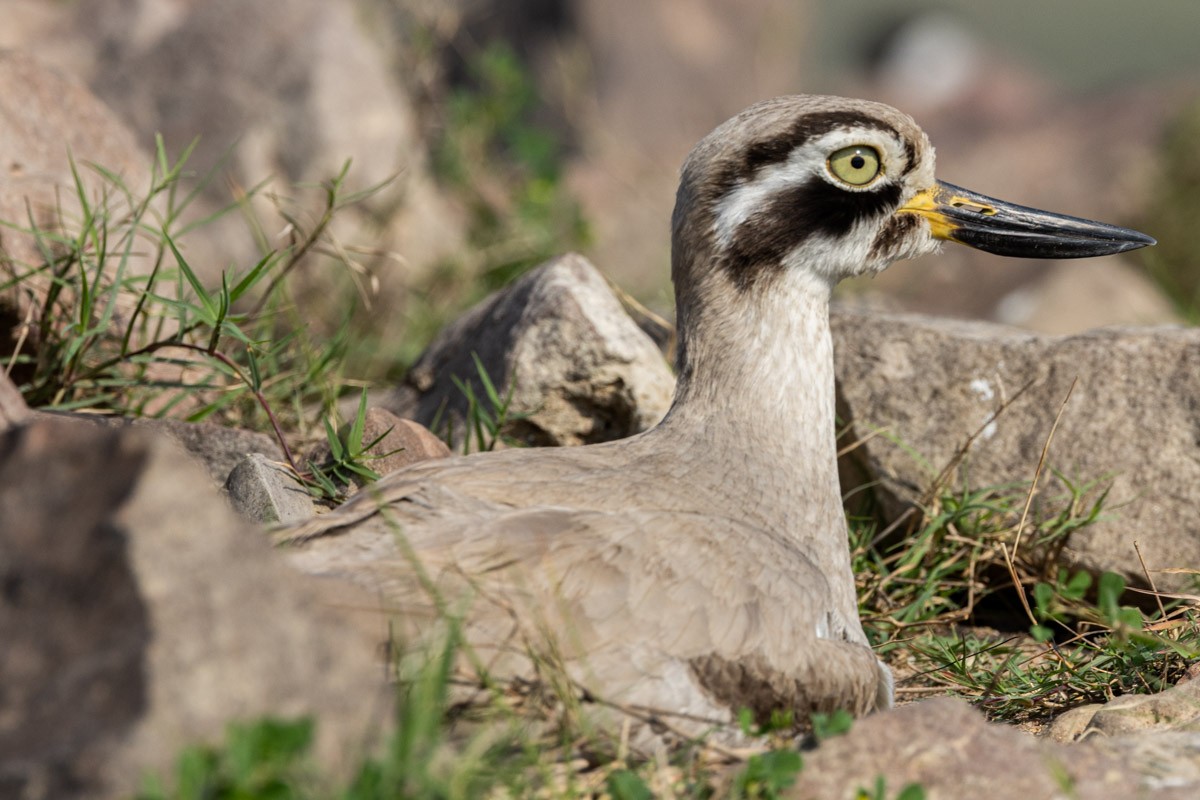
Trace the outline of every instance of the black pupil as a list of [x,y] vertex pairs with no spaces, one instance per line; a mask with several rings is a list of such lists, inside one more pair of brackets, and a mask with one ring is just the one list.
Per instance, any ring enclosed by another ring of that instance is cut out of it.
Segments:
[[865,165],[865,160],[861,154],[855,154],[850,161],[851,166],[855,169],[862,169]]

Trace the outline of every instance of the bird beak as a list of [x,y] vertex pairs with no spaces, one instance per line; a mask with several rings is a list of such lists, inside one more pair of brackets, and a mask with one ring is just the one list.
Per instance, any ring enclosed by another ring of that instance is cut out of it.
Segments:
[[1157,244],[1154,238],[1130,229],[1016,205],[939,181],[931,187],[918,193],[896,213],[917,213],[928,219],[933,238],[955,241],[996,255],[1030,258],[1077,258],[1112,254]]

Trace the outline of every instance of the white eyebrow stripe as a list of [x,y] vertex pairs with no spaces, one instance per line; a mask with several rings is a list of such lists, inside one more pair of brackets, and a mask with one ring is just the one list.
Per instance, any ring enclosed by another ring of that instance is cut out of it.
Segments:
[[753,180],[739,184],[729,192],[717,203],[714,216],[713,230],[720,249],[727,249],[731,244],[737,230],[754,212],[767,206],[769,198],[791,187],[798,185],[811,175],[812,169],[801,169],[789,161],[762,169]]
[[739,182],[715,204],[712,230],[719,249],[726,249],[731,246],[738,228],[758,210],[767,207],[771,197],[802,184],[814,177],[829,180],[825,170],[826,155],[842,147],[854,145],[870,145],[880,153],[883,167],[886,171],[890,165],[893,170],[902,159],[902,144],[894,136],[874,128],[853,127],[835,130],[803,144],[792,151],[787,160],[761,168],[752,179]]

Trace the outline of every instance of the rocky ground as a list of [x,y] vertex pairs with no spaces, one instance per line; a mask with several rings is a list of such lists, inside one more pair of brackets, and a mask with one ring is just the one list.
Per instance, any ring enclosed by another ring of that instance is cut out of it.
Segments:
[[[315,514],[314,502],[282,465],[271,439],[233,429],[173,422],[97,423],[94,416],[31,412],[10,381],[0,377],[0,520],[4,591],[0,619],[6,642],[0,660],[5,689],[0,772],[13,797],[60,797],[82,788],[109,794],[132,790],[131,776],[167,769],[184,744],[217,737],[230,719],[310,714],[321,722],[317,756],[335,772],[386,730],[391,703],[381,651],[390,639],[379,601],[346,586],[293,573],[256,522]],[[1149,451],[1121,432],[1130,416],[1172,426],[1174,407],[1189,405],[1195,373],[1181,368],[1146,410],[1146,382],[1160,377],[1158,356],[1178,364],[1178,352],[1200,346],[1188,329],[1114,330],[1064,340],[920,318],[888,318],[843,311],[835,317],[841,394],[856,434],[886,419],[911,426],[915,444],[940,459],[984,426],[968,456],[990,480],[1030,468],[1058,411],[1066,385],[1078,380],[1052,448],[1054,463],[1106,466],[1122,501],[1121,516],[1069,540],[1062,563],[1137,575],[1136,538],[1151,568],[1193,563],[1197,545],[1186,522],[1196,483],[1180,465],[1196,461],[1195,441],[1174,437]],[[893,788],[917,782],[931,799],[982,791],[993,797],[1191,797],[1200,787],[1200,682],[1185,680],[1161,694],[1129,696],[1062,714],[1041,738],[985,719],[961,700],[927,699],[863,721],[813,752],[789,797],[836,797],[879,775]],[[580,256],[569,256],[535,271],[455,327],[425,359],[436,363],[496,335],[471,323],[486,310],[524,301],[493,356],[499,363],[535,343],[570,341],[588,352],[540,353],[537,396],[519,395],[520,410],[535,415],[537,435],[579,439],[582,413],[538,415],[542,408],[595,409],[586,436],[618,437],[646,426],[666,410],[668,373],[661,355]],[[878,436],[850,454],[887,495],[883,508],[899,509],[931,480],[925,469]],[[394,430],[414,456],[429,437],[408,425]],[[927,417],[930,405],[939,407],[938,431],[925,435],[913,420]],[[992,365],[985,374],[962,368],[939,378],[936,369],[948,365]],[[437,381],[414,390],[418,399],[441,390]],[[1017,374],[1034,384],[1013,400]],[[1155,492],[1138,491],[1136,476],[1153,480]],[[429,445],[422,455],[447,457],[444,446]],[[390,424],[389,412],[377,410],[372,424]],[[909,370],[924,374],[919,394]],[[1001,363],[1014,375],[994,374]]]
[[[166,774],[185,745],[219,739],[230,720],[311,715],[319,722],[315,756],[335,780],[388,737],[396,702],[387,663],[388,627],[378,601],[353,587],[296,573],[269,545],[265,526],[320,512],[273,436],[221,425],[30,410],[10,377],[0,371],[0,797],[129,796],[147,773]],[[1052,564],[1187,594],[1200,561],[1196,418],[1198,334],[1180,326],[1083,331],[1097,322],[1172,322],[1176,313],[1140,271],[1121,263],[1082,275],[1072,264],[1014,278],[962,255],[948,266],[898,268],[885,299],[858,300],[833,314],[844,439],[844,487],[858,504],[867,485],[879,529],[897,535],[938,486],[967,477],[976,486],[1029,482],[1045,461],[1033,512],[1080,480],[1107,494],[1105,515],[1066,537]],[[323,177],[352,157],[359,187],[396,171],[396,193],[339,217],[332,242],[371,242],[373,261],[376,309],[400,304],[466,237],[464,209],[434,181],[421,114],[420,73],[396,78],[406,47],[388,43],[387,4],[290,1],[287,12],[226,2],[51,4],[11,0],[1,41],[20,50],[0,54],[0,216],[53,230],[82,214],[67,153],[121,175],[134,198],[148,184],[154,131],[178,148],[202,133],[200,158],[214,159],[239,135],[229,177],[198,202],[201,217],[271,172],[296,181]],[[670,328],[615,296],[604,274],[628,285],[665,273],[665,223],[678,162],[701,128],[727,115],[751,79],[704,62],[704,54],[742,48],[761,17],[789,30],[806,26],[804,13],[756,3],[739,25],[723,25],[719,2],[686,19],[696,37],[680,37],[671,3],[638,35],[622,36],[620,7],[579,2],[579,34],[613,63],[642,64],[643,70],[600,70],[597,106],[575,107],[580,137],[567,177],[595,222],[599,271],[582,255],[566,255],[536,269],[447,326],[406,377],[371,394],[366,428],[377,471],[396,470],[413,459],[450,457],[450,448],[423,426],[446,427],[458,451],[470,411],[451,375],[485,393],[472,352],[511,404],[506,435],[530,445],[568,446],[623,437],[655,423],[671,401]],[[1039,736],[987,718],[963,700],[938,695],[859,722],[809,753],[789,797],[841,798],[883,779],[887,798],[916,782],[928,798],[1195,797],[1200,790],[1200,685],[1191,669],[1162,692],[1131,694],[1052,715]],[[1127,92],[1116,117],[1109,97],[1055,115],[1055,95],[1017,74],[997,97],[1025,97],[1023,117],[978,105],[959,131],[930,108],[941,155],[982,190],[1034,202],[1039,181],[1004,168],[1015,148],[1045,156],[1034,170],[1067,170],[1048,153],[1068,153],[1079,180],[1056,183],[1042,204],[1102,217],[1129,214],[1148,173],[1096,174],[1079,165],[1098,159],[1143,166],[1152,158],[1153,130],[1171,106],[1170,92]],[[0,321],[18,343],[55,283],[19,270],[45,256],[36,238],[7,227],[0,236]],[[222,264],[255,262],[255,237],[224,220],[187,252],[215,278]],[[961,308],[1065,336],[861,309],[865,305],[935,312]],[[787,91],[788,51],[764,52],[754,92]],[[620,124],[637,131],[654,104],[670,109],[675,128],[638,135],[636,152],[620,145]],[[708,109],[673,107],[703,75],[715,86]],[[131,274],[148,274],[155,266],[138,248],[124,262]],[[538,56],[570,78],[570,56],[547,48]],[[901,700],[949,693],[945,687],[922,685]],[[108,184],[85,168],[83,196]],[[643,81],[644,70],[661,68],[662,82]],[[446,18],[424,8],[433,29]]]

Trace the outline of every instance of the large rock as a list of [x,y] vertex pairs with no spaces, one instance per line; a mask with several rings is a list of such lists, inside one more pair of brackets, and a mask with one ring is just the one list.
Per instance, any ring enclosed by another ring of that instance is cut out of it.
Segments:
[[782,796],[795,800],[859,797],[858,791],[873,792],[880,778],[886,786],[883,797],[896,797],[904,786],[915,783],[923,788],[925,800],[955,800],[982,796],[994,800],[1050,800],[1054,798],[1078,798],[1082,800],[1128,800],[1154,797],[1160,800],[1194,798],[1200,790],[1195,751],[1183,742],[1159,751],[1156,758],[1117,760],[1110,751],[1087,744],[1066,746],[1025,734],[1009,726],[988,723],[963,701],[940,697],[859,720],[848,734],[827,741],[813,753],[804,755],[804,767],[795,785]]
[[511,394],[509,434],[531,445],[567,445],[599,442],[623,438],[654,425],[669,409],[675,382],[654,342],[633,323],[596,269],[581,256],[570,253],[533,270],[507,288],[489,297],[442,331],[386,404],[396,413],[413,418],[438,432],[451,420],[459,442],[469,401],[453,379],[470,384],[474,395],[488,405],[474,359],[475,354],[501,395]]
[[195,423],[167,418],[140,417],[134,418],[94,414],[48,411],[39,413],[44,416],[68,419],[116,428],[128,427],[148,429],[165,435],[176,441],[190,455],[204,466],[214,487],[222,487],[234,469],[247,454],[258,453],[276,461],[284,461],[284,455],[277,440],[263,433],[204,422]]
[[[229,185],[246,188],[277,177],[297,219],[313,222],[324,193],[289,189],[294,183],[327,181],[352,162],[343,190],[353,192],[395,177],[393,185],[361,206],[343,208],[331,227],[339,243],[351,245],[368,241],[384,258],[356,255],[379,276],[374,309],[389,310],[399,306],[415,276],[460,245],[460,217],[432,181],[412,90],[402,84],[397,66],[412,57],[396,51],[393,17],[401,9],[384,9],[375,3],[302,0],[251,3],[244,0],[178,0],[174,3],[83,0],[70,6],[63,24],[76,47],[90,55],[78,66],[95,92],[114,107],[144,137],[161,132],[169,153],[176,155],[198,139],[189,165],[201,175],[227,157],[222,174],[209,184],[195,210],[198,218],[236,198]],[[261,255],[255,235],[239,214],[230,215],[184,240],[185,251],[207,280],[231,262],[248,269]],[[329,274],[302,266],[293,279],[293,290],[304,289],[309,303],[323,303],[329,296]],[[272,231],[284,226],[265,196],[252,204]],[[380,327],[386,329],[392,314],[379,314]]]
[[[206,487],[208,477],[168,440],[130,429],[111,429],[41,418],[0,435],[0,759],[0,795],[26,797],[123,796],[137,789],[145,772],[165,773],[186,743],[219,740],[230,720],[311,715],[318,719],[318,753],[327,764],[349,767],[388,706],[384,674],[364,633],[319,599],[322,586],[294,573]],[[373,607],[370,599],[342,597],[341,602],[361,608]]]
[[[1038,502],[1065,492],[1050,470],[1058,469],[1071,481],[1097,481],[1112,487],[1101,520],[1071,536],[1064,555],[1069,563],[1094,571],[1112,570],[1140,583],[1145,581],[1133,544],[1137,541],[1150,569],[1200,566],[1200,527],[1193,513],[1200,502],[1200,425],[1196,411],[1200,388],[1200,331],[1180,328],[1106,329],[1069,337],[1038,336],[991,324],[841,311],[832,315],[841,410],[859,438],[884,428],[888,435],[871,437],[850,455],[869,480],[878,481],[876,493],[892,517],[902,506],[916,501],[977,432],[964,460],[970,483],[976,487],[1031,481],[1057,413],[1073,382],[1075,386],[1050,448]],[[990,423],[992,415],[1028,383],[1030,387]],[[1155,578],[1159,585],[1173,585],[1169,574]]]
[[[121,192],[88,166],[96,163],[119,177],[136,197],[149,186],[150,157],[143,155],[133,135],[110,110],[78,80],[66,76],[23,53],[0,51],[0,192],[0,219],[22,228],[34,227],[55,234],[78,235],[81,213],[70,158],[74,159],[85,195],[96,210],[107,204],[110,217],[116,220],[130,210]],[[35,237],[6,226],[0,229],[0,288],[0,322],[0,345],[17,333],[13,329],[40,311],[52,283],[50,275],[33,275],[13,284],[12,278],[24,275],[44,260]],[[146,273],[152,266],[149,259],[134,253],[127,268],[130,274]]]

